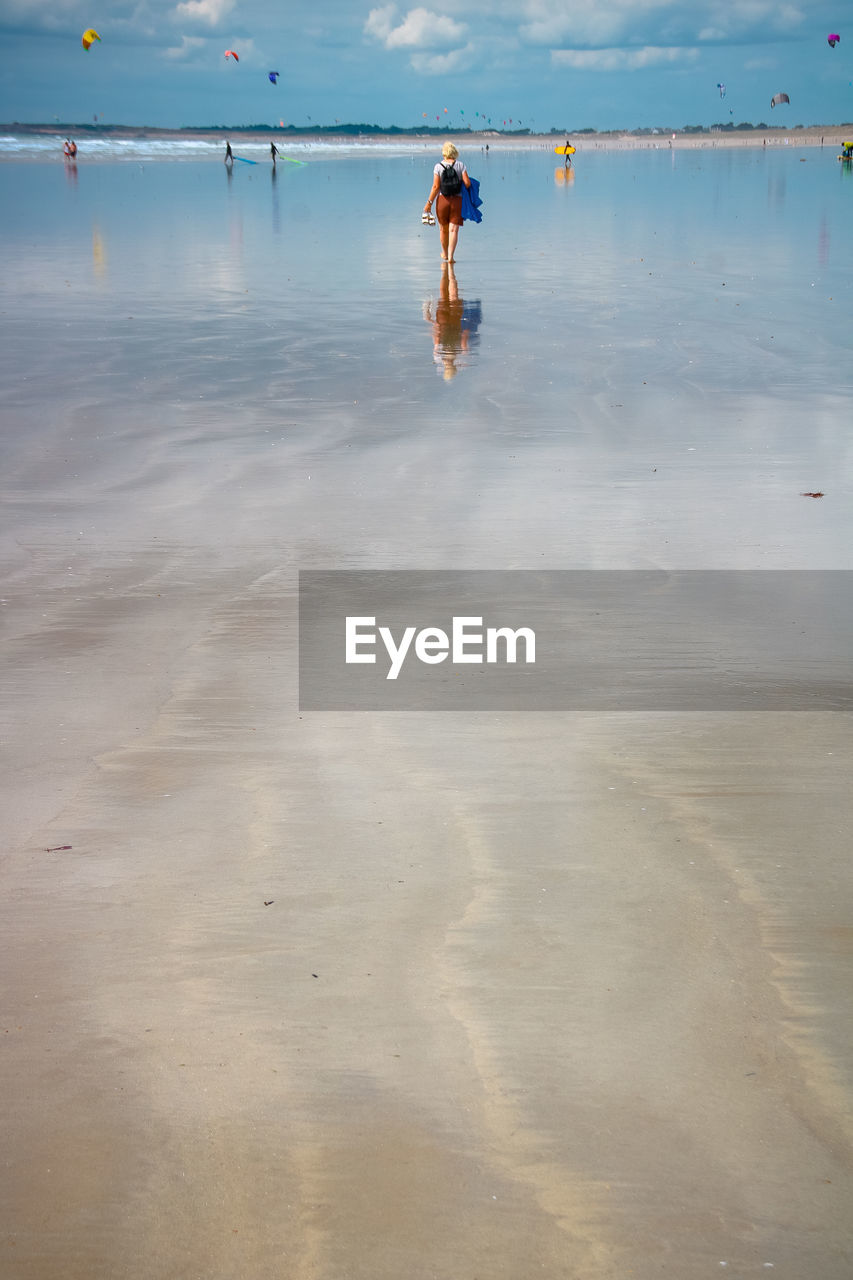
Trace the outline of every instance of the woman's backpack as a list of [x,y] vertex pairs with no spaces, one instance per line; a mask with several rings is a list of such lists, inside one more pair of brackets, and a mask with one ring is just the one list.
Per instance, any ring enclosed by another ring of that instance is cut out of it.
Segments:
[[454,164],[444,165],[440,176],[440,194],[447,198],[452,198],[457,196],[461,193],[462,185],[462,178]]

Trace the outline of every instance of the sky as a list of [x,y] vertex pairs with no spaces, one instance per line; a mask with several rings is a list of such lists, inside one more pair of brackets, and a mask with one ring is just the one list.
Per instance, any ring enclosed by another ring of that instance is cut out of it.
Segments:
[[[0,24],[4,50],[0,74],[0,122],[124,124],[174,128],[213,125],[333,125],[337,122],[412,127],[428,124],[457,132],[468,126],[562,131],[628,129],[750,122],[790,126],[853,122],[853,0],[556,0],[427,0],[423,7],[342,0],[147,0],[0,0]],[[84,52],[80,36],[91,26],[102,38]],[[771,96],[787,91],[791,104],[770,109]],[[826,39],[830,32],[842,37],[833,49]]]

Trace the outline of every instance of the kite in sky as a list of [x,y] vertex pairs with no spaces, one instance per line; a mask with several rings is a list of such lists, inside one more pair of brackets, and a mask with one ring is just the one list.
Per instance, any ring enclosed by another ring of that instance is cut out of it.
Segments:
[[721,100],[726,96],[726,86],[722,83],[718,83],[716,87],[718,88]]
[[226,50],[224,56],[226,60],[230,57],[234,59],[235,62],[239,62],[239,58],[236,52],[232,50]]
[[82,45],[84,49],[88,51],[91,45],[95,41],[101,42],[101,38],[95,30],[90,28],[85,31],[82,36]]
[[787,93],[779,93],[773,96],[771,100],[771,108],[775,108],[776,105],[786,103],[790,103],[790,99]]
[[277,84],[277,80],[280,74],[278,71],[272,71],[268,73],[268,77],[271,83]]
[[836,44],[840,41],[840,35],[837,33],[830,33],[827,37],[827,41],[830,47],[835,48]]

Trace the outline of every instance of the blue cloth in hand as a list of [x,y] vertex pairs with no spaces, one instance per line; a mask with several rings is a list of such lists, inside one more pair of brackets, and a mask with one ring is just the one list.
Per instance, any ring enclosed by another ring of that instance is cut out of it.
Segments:
[[480,209],[483,203],[479,195],[480,181],[469,176],[470,189],[463,184],[461,214],[464,221],[473,221],[478,223],[482,221],[482,216]]

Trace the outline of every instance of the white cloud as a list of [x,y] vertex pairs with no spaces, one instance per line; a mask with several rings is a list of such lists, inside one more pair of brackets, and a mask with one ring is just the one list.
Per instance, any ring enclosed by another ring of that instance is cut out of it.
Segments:
[[573,0],[566,0],[552,4],[542,4],[537,1],[525,5],[524,13],[529,20],[520,26],[519,32],[523,39],[535,44],[553,45],[568,41],[575,45],[596,45],[617,40],[622,36],[628,23],[629,13],[616,2],[599,11],[594,3],[581,4]]
[[555,65],[571,67],[576,70],[607,71],[634,70],[660,65],[694,61],[698,55],[698,50],[679,47],[646,46],[640,49],[625,49],[617,48],[586,50],[551,50],[552,61]]
[[177,6],[175,12],[181,19],[189,19],[203,22],[211,26],[216,26],[227,13],[233,8],[234,0],[183,0]]
[[169,59],[175,60],[179,60],[187,57],[198,49],[206,46],[207,42],[205,38],[201,37],[194,37],[183,35],[181,46],[172,46],[162,51],[162,56]]
[[365,33],[377,39],[388,49],[410,48],[415,49],[432,49],[446,47],[463,40],[466,26],[445,15],[438,14],[421,7],[408,11],[396,26],[397,6],[389,5],[384,7],[371,10],[364,26]]
[[371,10],[365,23],[364,30],[366,34],[373,36],[380,41],[384,42],[390,34],[397,7],[392,4],[385,7]]
[[735,0],[735,2],[706,4],[697,18],[699,40],[717,43],[736,42],[739,36],[745,39],[754,36],[759,28],[765,28],[770,34],[791,32],[805,22],[805,14],[796,5],[788,3],[777,3],[772,0]]
[[807,18],[797,4],[778,0],[694,0],[688,5],[679,0],[556,0],[522,0],[518,13],[519,34],[525,42],[556,47],[566,43],[577,49],[629,47],[640,44],[652,47],[688,46],[698,41],[712,43],[741,43],[756,38],[759,33],[788,35],[804,24]]
[[443,75],[456,70],[468,64],[471,53],[470,46],[443,53],[417,53],[412,56],[410,63],[413,69],[422,75]]

